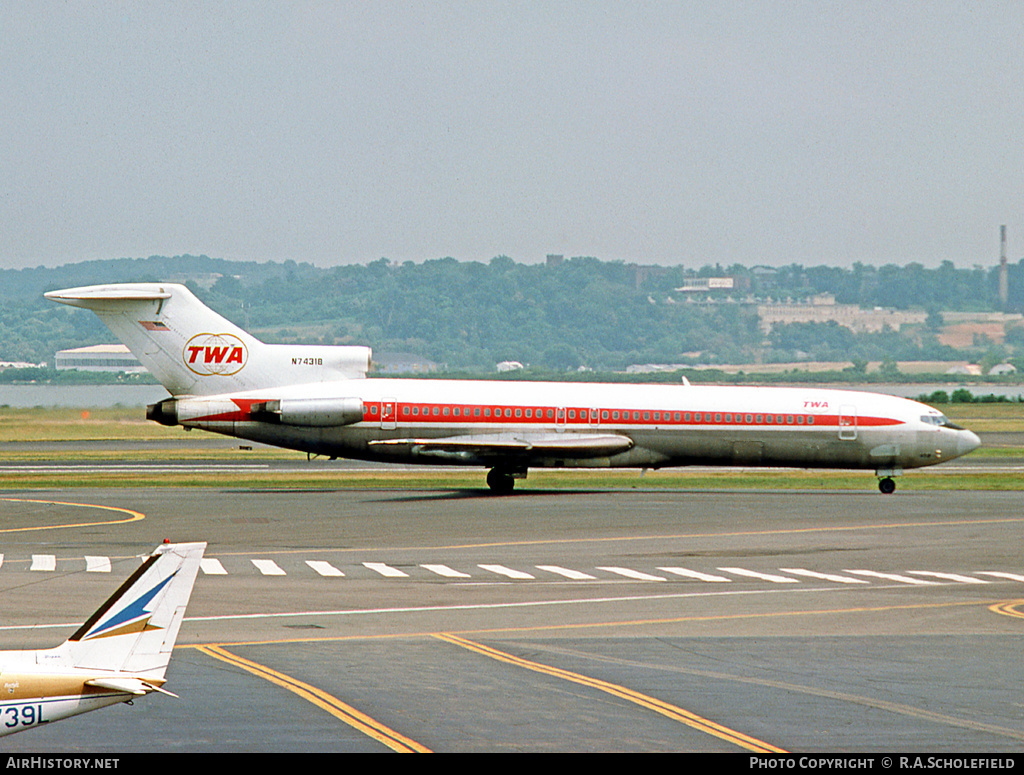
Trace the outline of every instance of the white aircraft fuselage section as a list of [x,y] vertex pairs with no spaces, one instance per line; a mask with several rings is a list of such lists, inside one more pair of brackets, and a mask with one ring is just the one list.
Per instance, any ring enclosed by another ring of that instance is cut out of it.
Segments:
[[[865,392],[793,388],[734,387],[397,379],[366,379],[337,383],[320,383],[224,395],[175,399],[176,421],[182,425],[322,455],[383,461],[543,467],[649,467],[724,464],[881,469],[923,467],[957,457],[977,447],[977,436],[948,424],[939,412],[915,401]],[[327,402],[348,399],[359,407],[358,418],[343,425],[314,426],[272,422],[258,411],[263,402],[290,399]],[[574,454],[556,444],[559,437],[581,442],[605,439],[589,452]],[[473,439],[496,443],[493,447],[472,444]]]

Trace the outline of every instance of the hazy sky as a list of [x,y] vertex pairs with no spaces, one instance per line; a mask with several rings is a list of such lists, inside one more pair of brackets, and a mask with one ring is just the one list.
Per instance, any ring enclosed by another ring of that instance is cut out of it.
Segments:
[[1006,2],[771,2],[380,2],[54,2],[3,0],[0,4],[0,267],[51,265],[86,259],[193,253],[240,260],[294,260],[326,265],[388,258],[417,261],[445,256],[485,261],[498,254],[533,263],[549,252],[653,263],[838,264],[952,260],[961,266],[998,261],[998,225],[1008,224],[1011,261],[1024,252],[1024,2]]

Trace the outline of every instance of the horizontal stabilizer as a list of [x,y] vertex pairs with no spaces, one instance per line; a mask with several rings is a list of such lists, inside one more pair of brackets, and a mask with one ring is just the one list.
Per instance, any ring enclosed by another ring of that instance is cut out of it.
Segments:
[[153,684],[141,680],[137,678],[112,678],[92,679],[84,682],[89,686],[137,695],[144,695],[156,688]]
[[129,285],[108,285],[106,286],[91,286],[46,292],[44,296],[48,299],[72,306],[76,306],[90,309],[103,306],[105,302],[114,301],[159,301],[171,298],[171,293],[167,290],[146,285],[133,286]]

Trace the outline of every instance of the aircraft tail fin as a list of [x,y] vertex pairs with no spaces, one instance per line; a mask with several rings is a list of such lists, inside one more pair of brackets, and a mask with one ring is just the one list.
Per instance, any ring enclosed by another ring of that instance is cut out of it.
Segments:
[[173,396],[193,395],[197,396],[214,395],[331,379],[364,377],[370,367],[371,351],[368,347],[266,344],[207,307],[186,286],[170,283],[141,283],[87,286],[47,292],[45,298],[68,305],[92,310]]
[[113,678],[119,685],[105,687],[131,691],[124,681],[136,681],[136,693],[144,693],[156,687],[143,683],[144,679],[162,681],[192,590],[207,543],[183,543],[160,545],[130,578],[53,654],[75,668],[131,675],[135,678]]
[[68,305],[92,310],[141,362],[173,395],[222,393],[249,387],[241,376],[243,369],[265,344],[207,307],[183,285],[146,283],[89,286],[46,292],[46,298]]

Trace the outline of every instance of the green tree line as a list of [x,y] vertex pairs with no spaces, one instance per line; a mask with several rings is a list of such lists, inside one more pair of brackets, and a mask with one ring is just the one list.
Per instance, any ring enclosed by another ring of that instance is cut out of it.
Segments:
[[[784,360],[802,357],[825,360],[907,360],[964,357],[939,343],[934,333],[942,311],[999,309],[997,267],[960,269],[948,261],[931,270],[919,264],[847,267],[654,267],[580,256],[551,264],[524,264],[502,255],[487,262],[461,262],[451,258],[396,264],[386,259],[327,268],[294,262],[234,262],[202,256],[81,262],[63,267],[0,271],[0,360],[51,361],[55,350],[114,340],[92,314],[44,301],[44,290],[106,282],[185,281],[209,306],[267,341],[371,345],[378,351],[413,352],[451,369],[490,370],[497,361],[512,360],[554,370],[588,368],[614,370],[636,363],[719,363]],[[802,300],[819,293],[832,293],[840,303],[929,310],[929,325],[914,330],[858,335],[834,323],[796,323],[775,327],[767,338],[759,327],[754,300]],[[695,276],[732,276],[736,286],[727,294],[695,302],[676,289]],[[1010,308],[1024,308],[1024,261],[1011,266]]]

